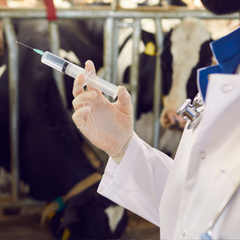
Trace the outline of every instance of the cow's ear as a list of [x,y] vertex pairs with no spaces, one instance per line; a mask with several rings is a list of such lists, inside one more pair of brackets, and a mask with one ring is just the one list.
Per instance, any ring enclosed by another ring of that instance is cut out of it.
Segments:
[[213,13],[218,15],[229,14],[237,12],[239,12],[240,8],[240,1],[238,0],[201,0],[202,3],[206,9]]

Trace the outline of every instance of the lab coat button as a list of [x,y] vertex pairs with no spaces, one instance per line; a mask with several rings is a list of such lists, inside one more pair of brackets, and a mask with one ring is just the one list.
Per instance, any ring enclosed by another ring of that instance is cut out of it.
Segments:
[[186,229],[182,229],[182,236],[184,237],[186,234]]
[[200,158],[203,159],[207,158],[206,157],[206,153],[202,151],[200,154]]
[[223,84],[221,87],[222,92],[227,93],[231,91],[232,90],[232,86],[229,84]]

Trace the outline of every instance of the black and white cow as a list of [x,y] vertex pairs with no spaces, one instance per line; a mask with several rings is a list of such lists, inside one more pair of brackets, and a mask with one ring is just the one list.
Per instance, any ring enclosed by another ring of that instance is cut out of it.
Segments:
[[[177,116],[176,111],[186,98],[193,99],[197,92],[196,76],[198,68],[209,66],[212,62],[212,56],[209,44],[212,40],[209,32],[204,24],[199,19],[191,18],[185,18],[174,28],[164,34],[164,40],[163,49],[161,57],[161,69],[163,78],[162,85],[162,92],[163,94],[161,110],[160,122],[163,127],[167,129],[175,129],[182,130],[185,124],[185,120],[181,116]],[[147,128],[146,124],[152,124],[151,115],[147,114],[152,111],[153,105],[154,86],[155,66],[155,42],[154,31],[150,32],[143,30],[140,48],[139,86],[137,112],[137,120],[136,124],[138,133],[141,137],[145,137],[147,142],[151,143],[151,136],[152,128],[147,129],[150,133],[142,132],[142,130]],[[118,67],[119,71],[118,77],[118,81],[129,82],[129,76],[131,61],[131,40],[129,36],[123,42],[119,57]],[[179,141],[181,132],[177,133],[166,131],[167,135],[161,136],[160,143],[160,149],[168,153],[174,150]],[[173,145],[170,150],[167,149],[171,145]],[[173,144],[173,139],[177,141]]]
[[182,129],[186,122],[180,117],[176,115],[176,111],[186,98],[193,99],[197,93],[197,86],[196,82],[197,76],[197,69],[208,66],[212,64],[212,55],[209,44],[212,40],[209,32],[204,24],[200,20],[193,18],[186,18],[174,29],[169,32],[165,37],[164,42],[164,47],[161,58],[162,60],[163,88],[163,104],[164,108],[161,114],[160,121],[162,125],[167,128],[171,128],[175,123],[176,119]]
[[[125,210],[96,193],[96,187],[98,183],[100,173],[91,165],[82,148],[83,141],[63,104],[53,77],[52,69],[41,63],[41,57],[29,49],[19,45],[19,55],[20,61],[19,72],[19,157],[20,179],[31,186],[29,195],[35,199],[45,201],[51,204],[57,203],[60,208],[55,209],[55,214],[49,222],[54,236],[58,239],[68,232],[68,237],[72,239],[106,239],[119,238],[127,223]],[[74,52],[83,65],[87,59],[93,60],[97,69],[102,66],[102,40],[96,39],[89,29],[84,21],[65,21],[58,21],[61,46],[66,52]],[[8,74],[8,67],[1,76],[0,81],[0,165],[10,172],[9,105]],[[14,23],[18,41],[35,48],[45,51],[49,51],[48,22],[44,20],[19,20]],[[69,104],[70,108],[73,79],[67,77],[65,80],[70,99]],[[8,60],[8,51],[5,50],[0,66],[7,66]],[[86,180],[90,176],[98,177],[89,186]],[[59,201],[59,197],[66,197],[65,208]],[[81,191],[82,182],[88,186]],[[79,191],[74,188],[80,186]]]
[[[161,57],[161,69],[163,77],[163,103],[164,109],[171,109],[176,111],[179,106],[187,97],[193,99],[197,92],[196,79],[196,69],[207,66],[212,63],[212,56],[209,44],[212,40],[210,34],[203,23],[199,20],[194,18],[187,18],[182,21],[173,29],[169,32],[165,33],[163,49]],[[139,94],[137,112],[137,119],[139,119],[142,113],[145,113],[152,110],[153,96],[153,90],[155,71],[155,34],[142,30],[140,47],[139,80]],[[129,82],[131,59],[131,35],[128,35],[120,48],[118,63],[118,81],[127,83]]]

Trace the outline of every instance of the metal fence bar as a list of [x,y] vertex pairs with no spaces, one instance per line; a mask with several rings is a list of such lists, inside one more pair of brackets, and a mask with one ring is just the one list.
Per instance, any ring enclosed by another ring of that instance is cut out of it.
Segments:
[[3,22],[6,39],[8,45],[9,55],[9,62],[8,66],[9,78],[9,104],[10,114],[9,118],[10,126],[10,155],[11,161],[12,183],[12,197],[14,202],[18,201],[19,183],[19,162],[18,149],[19,127],[19,114],[18,116],[19,108],[19,92],[18,83],[19,85],[18,78],[18,68],[19,64],[18,59],[18,48],[16,44],[16,37],[14,29],[11,20],[6,18]]
[[[222,15],[218,16],[204,10],[183,10],[180,8],[176,8],[175,10],[171,9],[167,9],[162,7],[158,7],[154,8],[154,11],[148,11],[144,11],[141,7],[141,12],[137,9],[133,11],[131,10],[122,10],[112,11],[110,7],[109,10],[104,9],[104,10],[100,7],[93,10],[89,7],[88,8],[84,7],[79,8],[75,7],[74,8],[64,9],[57,9],[57,18],[79,19],[84,18],[86,19],[107,18],[111,17],[116,18],[148,18],[152,19],[157,18],[164,18],[169,19],[176,18],[181,19],[187,17],[194,17],[202,19],[239,19],[238,13],[232,14]],[[47,17],[45,10],[45,8],[31,9],[17,9],[1,8],[0,14],[0,18],[28,18],[35,19],[33,18],[42,19],[46,19]]]
[[[51,52],[55,54],[55,55],[59,55],[60,43],[58,27],[58,25],[56,21],[50,21],[49,24],[49,30],[50,48]],[[63,75],[62,73],[54,69],[53,70],[53,75],[57,86],[62,100],[65,107],[67,107],[66,93],[65,89],[65,85]]]
[[119,3],[119,0],[113,0],[111,4],[111,10],[115,11],[116,9],[117,11],[117,7]]
[[160,110],[162,94],[162,74],[160,68],[161,70],[161,55],[163,48],[163,33],[162,28],[161,21],[160,17],[155,19],[156,33],[155,37],[156,41],[156,60],[155,75],[154,88],[154,92],[153,113],[154,113],[153,120],[153,134],[152,145],[153,147],[158,149],[159,147],[160,126],[159,119],[160,114]]
[[130,82],[131,90],[130,88],[132,101],[134,111],[133,112],[133,118],[135,122],[137,109],[138,92],[138,88],[139,70],[139,61],[140,57],[139,52],[139,45],[141,37],[141,19],[139,18],[135,19],[134,18],[133,37],[132,35],[133,43],[132,63],[130,71]]
[[118,62],[117,62],[119,50],[118,42],[119,30],[119,19],[114,19],[114,24],[113,41],[114,45],[113,46],[113,62],[112,77],[111,82],[116,85],[117,85],[117,70]]
[[38,201],[31,198],[25,197],[27,198],[22,199],[18,199],[17,201],[12,202],[8,201],[0,202],[0,207],[15,207],[30,206],[34,206],[39,205],[37,206],[46,205],[46,202],[44,201]]
[[104,54],[103,58],[105,74],[105,80],[111,82],[112,77],[113,61],[113,56],[112,52],[114,40],[113,36],[114,28],[114,19],[111,17],[106,19],[104,27]]

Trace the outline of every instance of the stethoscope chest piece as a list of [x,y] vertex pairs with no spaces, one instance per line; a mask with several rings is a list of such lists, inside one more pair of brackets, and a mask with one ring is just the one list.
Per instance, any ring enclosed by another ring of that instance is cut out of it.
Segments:
[[200,237],[201,239],[202,240],[212,240],[211,236],[207,233],[203,233],[203,235],[202,233]]
[[200,121],[202,116],[203,106],[201,97],[199,93],[198,93],[194,99],[193,102],[193,104],[191,104],[191,99],[186,99],[177,111],[177,115],[182,115],[182,116],[187,122],[187,128],[190,129],[194,128],[198,125]]

